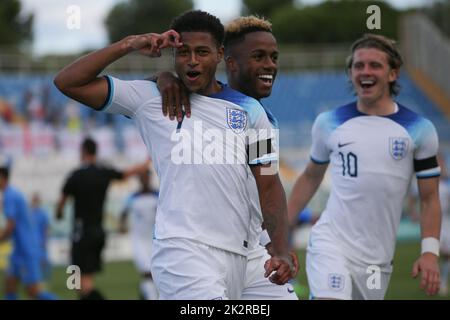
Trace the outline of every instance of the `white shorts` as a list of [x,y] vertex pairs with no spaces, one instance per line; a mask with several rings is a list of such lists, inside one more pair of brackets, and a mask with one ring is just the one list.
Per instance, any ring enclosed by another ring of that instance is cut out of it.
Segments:
[[342,253],[340,248],[335,244],[336,240],[332,241],[312,234],[307,250],[306,261],[306,269],[310,292],[310,299],[324,298],[350,300],[383,300],[388,287],[392,269],[388,271],[377,266],[363,265],[349,260]]
[[245,287],[242,293],[241,299],[246,300],[298,300],[298,298],[294,291],[293,286],[289,283],[282,285],[275,284],[269,281],[269,279],[264,277],[265,270],[264,265],[265,263],[270,257],[265,248],[261,247],[262,253],[248,259],[246,272]]
[[160,300],[206,300],[239,299],[244,285],[247,257],[203,244],[193,240],[178,238],[153,240],[153,253],[151,267],[152,274],[160,295]]
[[153,243],[152,245],[153,240],[152,238],[135,235],[131,234],[131,239],[133,251],[133,259],[136,267],[139,272],[143,273],[147,273],[151,272],[151,263],[152,249]]

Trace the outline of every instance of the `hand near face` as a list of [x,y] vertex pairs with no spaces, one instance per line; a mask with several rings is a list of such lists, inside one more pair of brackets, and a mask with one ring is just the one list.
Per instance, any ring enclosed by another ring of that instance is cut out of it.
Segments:
[[128,46],[130,47],[132,51],[138,51],[140,54],[151,57],[161,57],[161,50],[168,47],[179,48],[182,44],[180,41],[180,36],[175,30],[169,30],[161,34],[155,33],[151,33],[133,36],[128,37],[126,41]]

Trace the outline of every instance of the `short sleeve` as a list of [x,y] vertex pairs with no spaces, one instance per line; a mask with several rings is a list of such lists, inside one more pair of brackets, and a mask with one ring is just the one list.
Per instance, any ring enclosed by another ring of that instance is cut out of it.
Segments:
[[63,186],[62,191],[63,194],[68,196],[70,195],[74,195],[76,186],[75,181],[76,181],[76,177],[75,173],[72,173],[67,179]]
[[278,138],[278,129],[275,128],[269,120],[265,111],[261,105],[256,105],[250,114],[249,129],[247,133],[248,137],[248,161],[249,165],[254,165],[267,164],[278,161],[278,152],[277,148],[278,144],[277,142]]
[[330,151],[327,145],[327,141],[330,133],[328,132],[330,131],[327,126],[327,113],[323,113],[318,116],[315,121],[312,128],[312,141],[311,152],[310,156],[312,161],[318,164],[325,164],[329,163],[330,159],[330,155],[331,149]]
[[130,81],[122,80],[109,76],[104,76],[108,82],[108,96],[105,105],[102,109],[104,112],[116,114],[121,114],[133,119],[137,110],[146,102],[156,97],[161,97],[155,83],[147,80],[134,80]]
[[124,175],[125,174],[121,171],[119,171],[117,170],[112,168],[108,168],[107,171],[108,175],[111,180],[119,180],[123,179]]
[[418,133],[416,143],[416,147],[414,153],[414,167],[416,174],[416,178],[424,178],[435,177],[440,175],[440,168],[437,160],[438,146],[439,148],[438,136],[436,130],[434,126],[430,121],[426,119],[422,119],[419,125]]

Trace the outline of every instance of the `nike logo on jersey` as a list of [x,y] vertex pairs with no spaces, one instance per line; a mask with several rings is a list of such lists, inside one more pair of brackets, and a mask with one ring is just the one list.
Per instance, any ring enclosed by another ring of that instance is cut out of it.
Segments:
[[294,293],[295,290],[291,287],[288,287],[287,289],[288,293]]
[[339,141],[338,146],[338,148],[341,148],[354,143],[355,142],[342,143],[342,145]]

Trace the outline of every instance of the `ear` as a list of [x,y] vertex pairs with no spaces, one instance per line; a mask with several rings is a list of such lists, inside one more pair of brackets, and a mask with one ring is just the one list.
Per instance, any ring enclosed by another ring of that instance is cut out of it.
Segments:
[[389,74],[389,82],[393,82],[397,80],[399,75],[399,69],[390,69]]
[[217,51],[217,54],[219,62],[223,59],[224,55],[224,46],[220,46]]
[[347,69],[346,72],[347,70],[347,75],[350,80],[352,79],[352,68],[350,67],[351,68],[347,68]]
[[231,72],[235,72],[237,69],[237,64],[235,59],[231,56],[227,56],[225,59],[226,69]]

